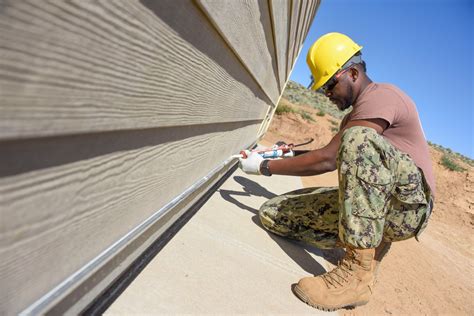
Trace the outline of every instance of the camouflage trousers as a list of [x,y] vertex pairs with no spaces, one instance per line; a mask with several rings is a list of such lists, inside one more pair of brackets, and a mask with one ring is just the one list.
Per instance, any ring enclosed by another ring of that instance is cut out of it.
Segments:
[[408,155],[398,150],[373,129],[364,127],[353,127],[344,131],[337,159],[339,187],[328,187],[299,189],[270,199],[261,206],[259,213],[261,222],[266,229],[281,236],[303,241],[322,249],[350,246],[358,248],[376,248],[381,241],[398,241],[419,236],[426,226],[433,206],[431,194],[421,171]]

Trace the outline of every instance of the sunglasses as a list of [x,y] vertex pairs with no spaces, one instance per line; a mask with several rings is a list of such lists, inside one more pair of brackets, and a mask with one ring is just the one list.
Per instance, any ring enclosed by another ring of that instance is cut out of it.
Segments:
[[350,67],[347,68],[342,70],[337,73],[332,77],[320,88],[323,93],[325,94],[330,91],[332,91],[337,84],[338,82],[338,78],[347,71],[352,68]]

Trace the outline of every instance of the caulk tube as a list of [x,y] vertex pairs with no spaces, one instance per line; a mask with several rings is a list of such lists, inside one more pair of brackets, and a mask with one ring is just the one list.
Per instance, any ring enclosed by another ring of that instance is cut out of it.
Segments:
[[275,158],[282,157],[284,153],[283,154],[283,150],[279,149],[281,150],[275,150],[260,152],[258,153],[265,159],[270,158]]
[[[286,157],[293,157],[295,153],[291,150],[287,152],[282,151],[284,150],[279,149],[275,149],[275,150],[264,151],[258,152],[260,151],[255,152],[260,155],[265,159],[272,159]],[[242,158],[246,159],[250,151],[241,151],[240,154],[231,156],[231,158]]]

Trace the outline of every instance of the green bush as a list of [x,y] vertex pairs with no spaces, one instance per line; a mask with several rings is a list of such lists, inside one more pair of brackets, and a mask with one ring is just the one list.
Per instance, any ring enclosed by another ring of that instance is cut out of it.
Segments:
[[311,115],[307,112],[302,110],[301,112],[300,110],[300,116],[301,114],[302,118],[308,121],[313,122],[315,121]]
[[321,116],[321,117],[325,115],[326,113],[324,111],[320,110],[316,113],[317,116]]
[[466,171],[466,169],[457,164],[453,159],[446,154],[444,154],[441,159],[441,165],[442,165],[449,170],[458,172],[462,172]]
[[282,115],[284,113],[293,113],[296,111],[290,106],[285,104],[281,104],[281,102],[277,107],[275,113],[277,115]]
[[433,143],[429,141],[428,140],[429,145],[446,155],[449,155],[450,157],[454,157],[473,167],[474,167],[474,160],[468,157],[456,152],[454,152],[450,149],[446,148],[441,145]]
[[339,127],[340,124],[338,122],[331,120],[329,120],[330,124],[331,124],[336,127]]

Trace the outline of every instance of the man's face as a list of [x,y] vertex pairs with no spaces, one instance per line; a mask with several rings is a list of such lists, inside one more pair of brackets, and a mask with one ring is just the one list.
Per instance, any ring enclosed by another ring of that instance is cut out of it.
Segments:
[[342,111],[346,109],[351,106],[353,99],[353,92],[352,87],[350,83],[351,71],[352,68],[347,68],[335,74],[322,88],[324,93],[330,100],[333,103]]

